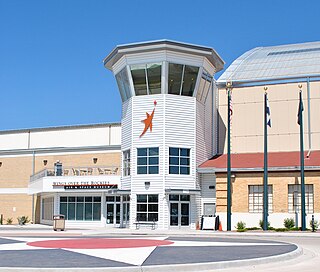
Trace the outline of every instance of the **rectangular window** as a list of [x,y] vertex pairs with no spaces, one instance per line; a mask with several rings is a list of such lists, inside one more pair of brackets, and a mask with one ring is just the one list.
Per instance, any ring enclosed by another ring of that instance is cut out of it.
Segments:
[[[294,185],[288,185],[288,212],[290,213],[301,212],[301,186],[300,184],[296,184]],[[312,183],[307,185],[305,185],[305,210],[307,214],[310,214],[314,212],[314,206],[313,202],[314,198],[313,187]]]
[[130,150],[127,150],[123,152],[123,176],[129,176],[130,174]]
[[212,83],[213,77],[205,70],[204,69],[201,77],[200,82],[197,93],[197,100],[203,103],[205,103],[208,93],[212,87]]
[[171,94],[181,95],[188,96],[193,96],[194,89],[196,82],[199,69],[199,67],[192,66],[179,64],[169,63],[168,88],[168,93]]
[[[263,211],[263,185],[249,185],[249,212],[252,213],[262,213]],[[272,185],[268,185],[268,211],[270,214],[273,210],[273,190]]]
[[138,148],[137,151],[137,174],[158,174],[159,172],[159,148]]
[[169,150],[169,174],[174,174],[189,175],[190,173],[190,149],[184,148],[176,148],[170,147]]
[[131,71],[132,78],[136,95],[145,95],[160,94],[161,92],[161,71],[162,67],[161,63],[153,63],[151,64],[147,64],[133,65],[130,67]]
[[101,196],[89,197],[68,197],[60,197],[60,213],[64,215],[66,220],[73,220],[84,221],[82,220],[91,221],[97,221],[101,220]]
[[118,86],[122,100],[123,101],[125,101],[131,97],[131,93],[129,80],[126,67],[125,67],[115,76]]
[[149,221],[153,222],[154,221],[158,221],[158,195],[152,194],[148,195],[137,195],[137,221]]

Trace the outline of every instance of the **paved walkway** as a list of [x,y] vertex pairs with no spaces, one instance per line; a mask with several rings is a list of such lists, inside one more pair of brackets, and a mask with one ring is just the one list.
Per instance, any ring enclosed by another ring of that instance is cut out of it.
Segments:
[[[174,230],[164,231],[144,229],[140,230],[118,229],[69,229],[64,232],[53,232],[52,227],[37,225],[30,225],[26,226],[0,226],[0,271],[40,270],[47,271],[77,270],[87,271],[95,269],[109,271],[170,271],[174,270],[189,271],[212,271],[218,269],[224,269],[223,271],[271,271],[294,271],[297,266],[300,271],[308,271],[303,266],[310,268],[315,264],[320,264],[319,233],[270,233],[256,232],[246,233],[181,230]],[[290,268],[290,270],[286,270],[281,267]]]

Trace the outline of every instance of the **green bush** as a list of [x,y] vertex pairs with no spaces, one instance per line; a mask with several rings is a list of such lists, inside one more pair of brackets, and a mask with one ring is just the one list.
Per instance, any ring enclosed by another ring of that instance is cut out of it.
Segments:
[[[262,220],[260,220],[259,223],[260,228],[263,229],[263,225],[264,221]],[[268,220],[268,230],[270,230],[271,226],[270,228],[270,223]]]
[[247,228],[247,230],[261,230],[261,228],[257,227],[249,227],[251,228]]
[[19,225],[25,225],[25,224],[30,222],[30,218],[29,220],[28,216],[22,216],[17,218]]
[[[314,226],[315,230],[317,230],[320,224],[318,220],[314,220]],[[312,220],[310,220],[309,224],[311,229],[313,229],[312,226]]]
[[13,219],[11,218],[7,218],[6,221],[7,225],[11,225],[13,223]]
[[238,231],[245,231],[246,227],[246,226],[245,222],[241,221],[239,221],[235,227],[237,230]]
[[284,225],[286,229],[291,229],[295,227],[295,222],[293,218],[285,218],[284,221]]
[[274,228],[273,230],[277,232],[285,232],[290,230],[287,228]]

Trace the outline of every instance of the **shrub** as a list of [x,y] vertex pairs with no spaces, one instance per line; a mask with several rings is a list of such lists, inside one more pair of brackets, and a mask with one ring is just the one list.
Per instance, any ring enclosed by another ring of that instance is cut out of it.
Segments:
[[237,231],[245,231],[246,226],[245,222],[241,221],[239,221],[236,226]]
[[274,228],[273,230],[277,232],[285,232],[290,230],[287,228]]
[[314,222],[311,221],[313,220],[310,220],[309,224],[311,229],[313,229],[313,225],[314,223],[314,229],[317,230],[320,224],[318,220],[314,220]]
[[295,227],[295,222],[293,218],[285,218],[284,221],[284,225],[286,229],[291,229]]
[[6,221],[7,224],[10,225],[13,223],[13,219],[11,218],[7,218]]
[[247,228],[247,230],[261,230],[261,228],[257,227],[249,227],[251,228]]
[[[263,225],[264,221],[262,220],[260,220],[259,223],[260,228],[263,229]],[[270,226],[270,222],[268,220],[268,231],[271,227]]]
[[19,225],[24,225],[29,222],[30,222],[30,218],[29,220],[28,216],[22,216],[17,218]]

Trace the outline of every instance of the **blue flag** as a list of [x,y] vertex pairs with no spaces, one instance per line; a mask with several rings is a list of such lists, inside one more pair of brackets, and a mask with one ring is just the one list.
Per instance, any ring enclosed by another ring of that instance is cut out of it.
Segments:
[[302,121],[302,111],[304,110],[302,98],[302,94],[300,91],[299,98],[299,102],[298,115],[298,119],[297,121],[298,125],[301,125]]
[[267,124],[271,129],[271,118],[270,107],[269,102],[267,96],[266,97],[266,115],[267,119],[266,120]]

